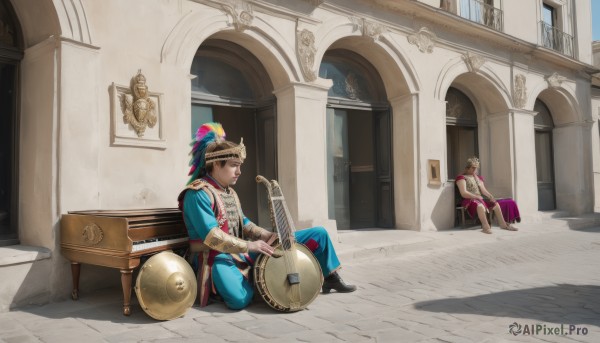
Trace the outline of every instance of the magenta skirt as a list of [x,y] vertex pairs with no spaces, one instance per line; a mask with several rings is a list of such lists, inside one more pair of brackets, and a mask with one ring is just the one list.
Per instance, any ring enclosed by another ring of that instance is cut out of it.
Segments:
[[[503,199],[497,199],[497,201],[500,206],[504,220],[509,223],[513,223],[521,221],[520,215],[518,207],[516,203],[513,199],[509,198],[505,198]],[[461,204],[467,211],[471,218],[477,217],[477,208],[478,204],[481,204],[488,210],[494,207],[494,203],[490,201],[486,200],[472,199],[463,199]]]

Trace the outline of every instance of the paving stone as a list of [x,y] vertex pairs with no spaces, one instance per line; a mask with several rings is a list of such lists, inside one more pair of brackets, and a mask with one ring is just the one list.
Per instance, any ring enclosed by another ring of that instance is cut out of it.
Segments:
[[252,342],[261,340],[265,337],[261,336],[258,336],[248,331],[241,329],[230,323],[223,323],[219,324],[210,325],[206,326],[202,329],[205,333],[217,336],[226,341],[231,342]]
[[[125,330],[119,333],[110,335],[105,337],[105,341],[118,343],[125,342],[132,342],[149,341],[161,339],[181,339],[182,336],[164,328],[159,325],[149,325],[144,327],[134,328],[127,330]],[[87,343],[87,340],[80,340],[79,342],[85,341]]]

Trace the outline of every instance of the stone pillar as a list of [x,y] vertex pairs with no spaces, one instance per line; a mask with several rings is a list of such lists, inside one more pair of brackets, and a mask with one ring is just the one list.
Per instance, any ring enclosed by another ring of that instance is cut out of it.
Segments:
[[57,61],[59,53],[58,47],[60,43],[57,37],[51,37],[25,50],[25,54],[20,66],[21,70],[21,85],[19,163],[19,237],[22,245],[42,246],[54,250],[55,245],[52,226],[57,220],[56,184],[58,170],[56,161],[57,129],[57,119],[59,108],[58,98],[59,86],[59,67]]
[[401,229],[421,230],[421,223],[419,219],[419,187],[417,161],[419,155],[418,138],[418,117],[417,108],[418,94],[408,94],[390,100],[392,110],[393,168],[395,223],[396,228]]
[[59,171],[58,186],[58,215],[75,210],[99,208],[100,178],[99,152],[100,136],[107,134],[100,129],[105,126],[100,125],[100,99],[107,100],[106,96],[102,98],[99,82],[100,65],[99,48],[81,43],[65,40],[60,43],[60,89],[59,93],[60,109],[58,115],[59,135],[58,160]]
[[335,220],[328,219],[326,145],[326,108],[328,91],[332,84],[331,80],[320,79],[310,84],[300,83],[292,83],[274,91],[277,98],[278,166],[278,178],[288,206],[296,225],[297,230],[315,226],[322,226],[326,228],[334,242],[337,242],[337,230]]
[[574,215],[593,211],[593,184],[591,146],[591,134],[592,122],[587,123],[574,123],[556,127],[553,131],[556,197],[557,209],[566,211]]
[[538,210],[537,176],[536,169],[535,133],[534,126],[534,117],[536,112],[518,109],[512,109],[512,132],[514,152],[514,159],[513,163],[514,167],[514,186],[513,195],[518,205],[523,218],[532,217]]
[[591,132],[592,157],[593,173],[594,195],[594,212],[600,212],[600,136],[598,133],[600,132],[600,128],[597,117],[592,123]]

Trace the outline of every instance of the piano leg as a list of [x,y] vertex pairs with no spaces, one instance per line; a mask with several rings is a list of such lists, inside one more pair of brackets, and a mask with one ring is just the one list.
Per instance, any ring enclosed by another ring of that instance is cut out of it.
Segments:
[[126,317],[130,315],[131,288],[132,282],[132,275],[133,269],[121,269],[121,279],[124,298],[123,307],[123,313]]
[[77,262],[71,262],[72,279],[73,287],[72,294],[72,299],[74,300],[78,300],[78,291],[79,285],[80,269],[81,265]]

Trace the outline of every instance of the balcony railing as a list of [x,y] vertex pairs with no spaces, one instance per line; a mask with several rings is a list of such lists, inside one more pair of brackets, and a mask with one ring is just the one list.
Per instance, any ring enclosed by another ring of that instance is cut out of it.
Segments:
[[460,16],[472,21],[485,25],[497,31],[503,31],[503,11],[491,5],[479,0],[460,0]]
[[541,45],[544,47],[555,50],[563,54],[568,56],[573,57],[573,36],[566,33],[557,28],[550,25],[540,20],[541,36]]

